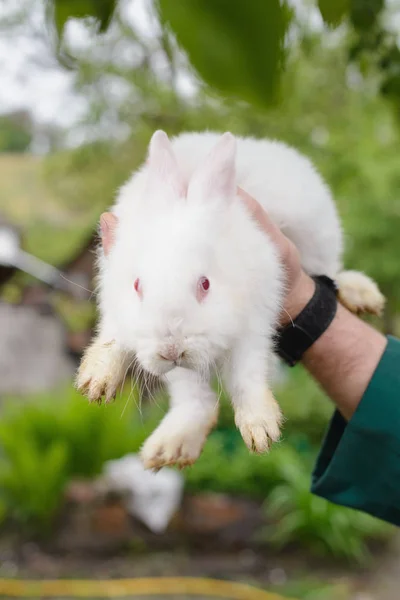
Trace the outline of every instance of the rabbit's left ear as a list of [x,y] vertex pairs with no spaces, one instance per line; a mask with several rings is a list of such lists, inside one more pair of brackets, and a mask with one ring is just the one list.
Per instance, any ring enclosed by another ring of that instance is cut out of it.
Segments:
[[158,130],[153,135],[150,142],[148,158],[147,162],[148,168],[148,178],[147,191],[158,195],[163,191],[168,190],[174,193],[175,196],[181,197],[185,196],[185,185],[183,179],[180,174],[177,162],[169,139],[167,135],[164,131]]
[[108,255],[114,243],[116,230],[118,223],[118,218],[112,213],[103,213],[100,218],[101,241],[102,243],[104,254],[106,257]]
[[195,172],[189,184],[188,193],[188,200],[198,200],[204,202],[212,201],[216,199],[229,200],[235,195],[236,189],[236,172],[235,168],[236,154],[236,141],[234,136],[230,133],[224,133],[204,161]]

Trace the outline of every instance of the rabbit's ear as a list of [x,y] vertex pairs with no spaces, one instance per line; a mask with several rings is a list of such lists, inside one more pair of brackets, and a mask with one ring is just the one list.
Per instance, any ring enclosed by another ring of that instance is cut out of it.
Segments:
[[209,154],[204,162],[195,172],[189,184],[188,193],[188,199],[193,200],[207,201],[214,199],[229,199],[233,197],[236,191],[235,161],[236,157],[236,141],[234,136],[230,133],[224,133]]
[[148,158],[147,162],[148,168],[148,191],[158,193],[167,188],[179,197],[185,196],[185,187],[183,179],[180,174],[177,162],[169,139],[166,133],[161,130],[157,130],[153,135],[150,142]]
[[102,243],[104,254],[106,257],[108,255],[114,243],[116,230],[118,223],[118,218],[112,213],[103,213],[100,218],[101,241]]

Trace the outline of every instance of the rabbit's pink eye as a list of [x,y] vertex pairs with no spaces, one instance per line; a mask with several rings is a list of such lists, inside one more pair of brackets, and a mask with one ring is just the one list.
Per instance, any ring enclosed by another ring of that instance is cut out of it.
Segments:
[[200,277],[198,281],[197,288],[196,296],[198,301],[201,302],[204,300],[208,293],[210,286],[210,281],[205,277]]
[[210,287],[210,283],[208,279],[205,277],[201,277],[199,282],[201,287],[204,292],[206,292],[208,291]]
[[140,280],[141,279],[137,278],[134,283],[134,287],[135,291],[139,294],[141,294],[141,285]]

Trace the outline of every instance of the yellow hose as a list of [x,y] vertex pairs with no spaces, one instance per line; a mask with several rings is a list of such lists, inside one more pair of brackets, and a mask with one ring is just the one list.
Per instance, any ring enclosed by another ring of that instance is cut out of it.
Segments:
[[0,596],[26,598],[47,598],[51,597],[86,598],[92,597],[101,598],[121,598],[125,596],[155,596],[182,595],[205,596],[230,600],[289,600],[279,595],[258,589],[248,585],[234,582],[210,579],[177,577],[178,578],[151,578],[95,580],[32,580],[0,579]]

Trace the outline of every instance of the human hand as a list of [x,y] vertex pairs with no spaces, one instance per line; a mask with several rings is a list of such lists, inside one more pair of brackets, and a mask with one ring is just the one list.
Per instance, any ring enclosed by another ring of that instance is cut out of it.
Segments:
[[238,195],[244,203],[252,216],[261,228],[277,247],[280,258],[285,270],[286,278],[286,293],[283,311],[281,317],[281,325],[285,325],[292,321],[303,309],[314,294],[315,287],[315,283],[302,269],[299,252],[296,247],[269,218],[267,213],[259,203],[255,199],[242,189],[238,187]]

